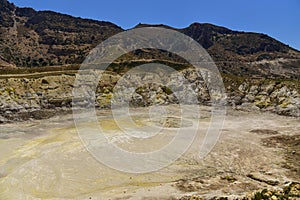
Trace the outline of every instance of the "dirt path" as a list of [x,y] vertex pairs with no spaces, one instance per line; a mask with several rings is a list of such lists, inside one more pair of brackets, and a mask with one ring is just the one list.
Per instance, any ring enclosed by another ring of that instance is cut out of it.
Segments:
[[40,72],[24,74],[0,74],[0,79],[15,78],[38,78],[46,76],[56,76],[64,74],[68,74],[75,75],[77,72],[77,70],[66,70],[62,71],[58,71],[44,72]]

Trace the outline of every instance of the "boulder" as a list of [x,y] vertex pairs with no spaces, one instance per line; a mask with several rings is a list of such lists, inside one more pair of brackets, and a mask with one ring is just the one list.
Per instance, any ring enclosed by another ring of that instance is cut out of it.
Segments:
[[0,123],[7,123],[9,120],[4,117],[0,115]]

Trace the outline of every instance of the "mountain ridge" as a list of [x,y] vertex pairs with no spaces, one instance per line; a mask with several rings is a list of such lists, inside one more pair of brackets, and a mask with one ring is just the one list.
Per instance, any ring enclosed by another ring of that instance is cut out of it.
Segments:
[[[113,35],[126,31],[116,24],[109,22],[90,19],[85,19],[52,11],[37,11],[31,8],[20,8],[6,0],[0,0],[0,66],[4,67],[34,67],[51,66],[82,63],[90,51],[100,43]],[[300,79],[300,52],[265,34],[231,30],[225,27],[215,25],[207,23],[201,23],[195,22],[184,28],[176,28],[162,24],[153,25],[145,24],[138,24],[132,28],[151,27],[160,27],[172,29],[180,32],[194,39],[206,49],[216,63],[221,72],[237,75],[271,76],[275,78],[294,79]],[[169,57],[156,51],[151,52],[140,50],[131,53],[126,57],[136,61],[142,56],[164,60],[168,59],[172,61],[178,59],[173,56]]]

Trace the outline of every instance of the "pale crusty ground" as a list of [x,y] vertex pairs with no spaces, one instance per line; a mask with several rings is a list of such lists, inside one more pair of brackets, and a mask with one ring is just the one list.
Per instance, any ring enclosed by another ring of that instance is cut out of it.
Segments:
[[[298,172],[294,173],[284,167],[286,151],[292,151],[292,149],[286,149],[276,146],[272,147],[263,145],[263,139],[278,135],[296,136],[300,134],[300,120],[296,118],[286,117],[268,113],[253,113],[229,110],[226,117],[222,133],[217,144],[207,157],[201,161],[198,157],[199,145],[209,124],[210,114],[208,107],[203,107],[200,122],[200,133],[194,144],[186,154],[168,167],[156,172],[144,174],[129,174],[116,171],[107,167],[95,160],[82,144],[77,134],[71,115],[58,116],[47,120],[34,121],[2,125],[0,127],[0,199],[76,199],[80,200],[89,199],[177,199],[185,195],[200,195],[207,198],[218,196],[228,196],[232,198],[242,196],[261,188],[278,188],[290,181],[300,181],[300,176]],[[99,111],[100,122],[108,134],[120,131],[112,120],[111,115],[108,111]],[[192,116],[184,116],[187,121],[199,121]],[[129,140],[119,141],[119,145],[125,147]],[[144,108],[133,109],[139,114],[145,112]],[[176,112],[177,106],[170,106],[170,110]],[[142,118],[138,118],[140,124],[146,123]]]

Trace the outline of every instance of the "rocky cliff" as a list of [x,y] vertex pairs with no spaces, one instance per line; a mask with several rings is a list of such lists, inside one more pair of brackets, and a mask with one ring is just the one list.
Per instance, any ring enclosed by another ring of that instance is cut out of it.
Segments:
[[[48,72],[23,75],[20,77],[13,75],[9,77],[1,77],[0,82],[0,122],[19,121],[35,118],[37,119],[51,116],[59,112],[67,112],[71,110],[72,102],[72,92],[74,88],[74,83],[77,76],[76,71],[64,71],[60,72]],[[251,79],[243,78],[231,75],[224,75],[224,82],[227,95],[226,104],[240,110],[251,111],[268,111],[283,115],[300,117],[300,83],[296,81],[283,81],[267,79],[262,80],[258,79]],[[131,98],[130,103],[133,106],[145,106],[174,104],[178,103],[178,95],[186,90],[182,89],[182,85],[178,84],[177,76],[170,75],[168,83],[170,84],[174,83],[173,89],[156,83],[146,84],[142,83],[144,79],[131,77],[135,85],[144,85],[136,89]],[[84,103],[83,107],[94,103],[97,108],[109,108],[114,96],[119,95],[114,92],[114,87],[120,79],[121,75],[113,72],[108,72],[103,74],[95,92],[96,96],[95,102]],[[193,69],[186,69],[181,72],[190,83],[196,94],[199,104],[209,105],[211,98],[203,77],[199,76]],[[131,94],[130,87],[124,87],[123,94]],[[189,96],[184,93],[187,104],[189,101]],[[89,77],[91,83],[96,77]],[[118,98],[122,102],[122,94]],[[90,81],[86,78],[85,85]]]

